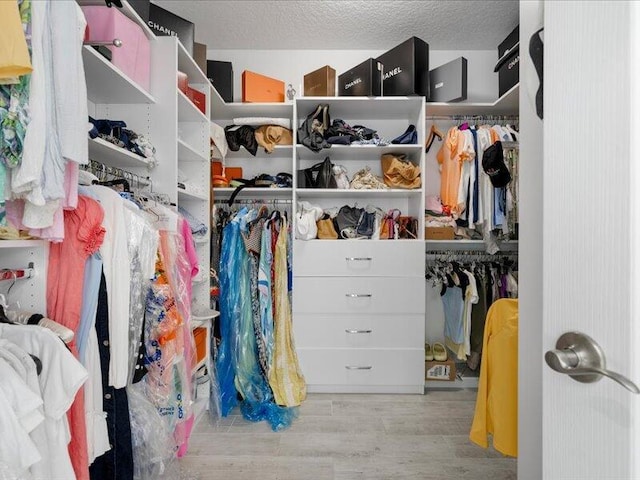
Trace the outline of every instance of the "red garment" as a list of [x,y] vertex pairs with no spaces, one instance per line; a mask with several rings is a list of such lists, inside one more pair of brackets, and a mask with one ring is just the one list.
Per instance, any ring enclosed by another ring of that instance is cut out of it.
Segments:
[[[76,210],[64,210],[64,241],[50,245],[47,285],[47,316],[77,333],[80,322],[83,290],[84,269],[87,258],[98,250],[103,242],[105,231],[101,224],[104,216],[103,210],[99,203],[89,197],[79,196]],[[87,441],[84,406],[84,389],[80,388],[72,405],[67,414],[71,432],[71,440],[69,446],[69,452],[77,480],[89,480]],[[74,340],[69,346],[73,354],[79,357]]]

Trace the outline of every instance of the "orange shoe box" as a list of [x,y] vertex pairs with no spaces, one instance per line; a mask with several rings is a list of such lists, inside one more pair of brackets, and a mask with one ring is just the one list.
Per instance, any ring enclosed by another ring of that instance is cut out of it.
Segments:
[[285,102],[285,82],[246,70],[242,74],[242,102],[252,103],[273,102]]

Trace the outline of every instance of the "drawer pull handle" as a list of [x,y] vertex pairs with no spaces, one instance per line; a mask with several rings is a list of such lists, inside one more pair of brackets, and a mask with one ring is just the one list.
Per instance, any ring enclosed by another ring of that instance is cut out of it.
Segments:
[[353,298],[371,298],[372,296],[372,294],[346,294],[346,297]]
[[348,365],[344,367],[348,370],[371,370],[372,368],[372,366],[366,366]]
[[372,257],[346,257],[346,261],[372,261]]
[[367,334],[372,333],[372,330],[362,330],[350,329],[346,329],[345,332],[349,334]]

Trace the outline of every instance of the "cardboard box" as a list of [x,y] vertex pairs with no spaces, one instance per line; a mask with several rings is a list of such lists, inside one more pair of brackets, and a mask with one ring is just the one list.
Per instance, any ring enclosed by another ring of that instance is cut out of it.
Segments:
[[147,23],[153,32],[159,36],[177,36],[180,41],[190,55],[193,56],[195,32],[195,27],[193,23],[151,2],[149,10],[149,19]]
[[383,65],[377,60],[371,58],[338,76],[338,96],[382,96],[382,77]]
[[207,66],[206,70],[207,76],[210,82],[225,102],[230,103],[234,101],[234,87],[232,62],[211,60],[207,60]]
[[498,71],[499,79],[499,96],[503,95],[519,82],[519,61],[520,59],[519,48],[514,48],[519,41],[519,26],[517,26],[498,47],[498,58],[504,61]]
[[230,181],[234,180],[235,179],[242,179],[243,177],[243,171],[242,167],[236,167],[226,166],[225,169],[224,174],[226,178]]
[[195,89],[188,85],[186,95],[191,101],[202,113],[206,115],[206,95],[202,92]]
[[429,102],[455,102],[467,99],[467,59],[462,56],[454,60],[434,69],[429,72]]
[[304,76],[304,96],[335,96],[336,76],[336,70],[327,65]]
[[453,227],[425,227],[425,239],[430,240],[455,240],[455,232]]
[[429,45],[421,39],[414,36],[378,57],[378,61],[383,64],[383,96],[405,96],[416,95],[428,97],[429,83],[428,79],[429,71]]
[[279,80],[246,70],[242,74],[242,102],[253,103],[285,102],[285,86],[284,82]]
[[207,45],[195,42],[194,43],[194,49],[193,58],[196,63],[200,68],[205,75],[207,72]]
[[450,359],[443,362],[431,361],[425,361],[425,380],[448,381],[455,381],[456,377],[456,366],[454,361]]
[[184,72],[178,71],[177,74],[177,83],[178,89],[184,93],[186,95],[188,95],[188,77]]

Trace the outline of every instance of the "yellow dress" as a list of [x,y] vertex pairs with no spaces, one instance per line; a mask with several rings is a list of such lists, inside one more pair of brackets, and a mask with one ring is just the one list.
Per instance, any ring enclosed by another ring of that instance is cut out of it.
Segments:
[[30,58],[25,36],[22,28],[22,24],[17,1],[11,0],[9,1],[0,1],[0,80],[12,78],[31,73],[32,69]]
[[485,326],[478,393],[474,418],[469,439],[483,448],[488,448],[488,434],[493,434],[493,447],[505,455],[517,457],[517,400],[518,378],[518,299],[500,299],[493,304],[488,312]]
[[306,398],[306,382],[298,364],[298,360],[293,340],[291,308],[288,295],[287,258],[287,230],[288,226],[286,220],[282,220],[281,230],[276,243],[276,248],[274,256],[275,272],[274,294],[275,298],[274,325],[274,341],[273,360],[268,377],[277,405],[290,407],[297,406]]

